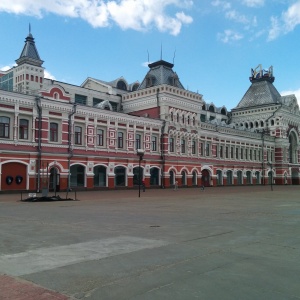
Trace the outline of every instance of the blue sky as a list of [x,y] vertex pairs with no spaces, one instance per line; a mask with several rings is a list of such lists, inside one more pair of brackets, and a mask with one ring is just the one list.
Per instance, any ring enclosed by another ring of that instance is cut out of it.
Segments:
[[300,61],[299,57],[300,37],[300,0],[239,0],[233,1],[209,0],[53,0],[0,0],[0,34],[1,38],[0,57],[0,69],[5,70],[13,65],[21,52],[31,23],[31,30],[48,75],[57,80],[79,85],[88,77],[111,81],[122,76],[129,82],[142,81],[147,71],[148,53],[150,62],[160,60],[161,54],[164,60],[175,63],[174,69],[186,89],[202,94],[206,102],[232,109],[237,105],[250,85],[250,69],[260,64],[266,69],[273,65],[275,80],[274,85],[282,95],[295,93],[300,102]]

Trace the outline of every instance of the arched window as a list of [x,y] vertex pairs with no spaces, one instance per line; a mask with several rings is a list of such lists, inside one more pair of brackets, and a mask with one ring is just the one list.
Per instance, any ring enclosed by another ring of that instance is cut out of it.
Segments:
[[171,120],[172,122],[174,117],[173,112],[171,112]]
[[224,108],[221,109],[221,114],[224,115],[226,115],[226,109]]
[[210,105],[209,108],[210,113],[211,112],[215,112],[215,109],[213,105]]
[[126,84],[123,80],[119,80],[117,83],[117,88],[123,90],[125,90],[126,92],[127,88]]

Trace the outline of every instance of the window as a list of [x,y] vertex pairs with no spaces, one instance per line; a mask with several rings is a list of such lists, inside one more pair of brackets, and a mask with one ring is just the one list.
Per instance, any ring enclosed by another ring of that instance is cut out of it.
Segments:
[[76,94],[75,95],[75,103],[82,104],[82,105],[86,105],[87,103],[87,96]]
[[220,149],[220,155],[219,153],[220,158],[223,158],[223,147],[221,144]]
[[97,129],[97,145],[100,146],[104,146],[104,130],[102,129]]
[[78,126],[75,126],[75,144],[80,145],[82,144],[82,127]]
[[51,121],[50,126],[50,135],[49,140],[52,142],[58,142],[58,124],[56,123],[52,123]]
[[28,138],[28,124],[29,124],[28,120],[24,119],[20,119],[19,124],[19,139],[23,139],[27,140]]
[[234,157],[234,149],[235,148],[231,147],[231,151],[230,156],[231,154],[231,159],[235,158]]
[[124,133],[122,132],[118,132],[118,143],[117,141],[118,145],[117,144],[118,148],[123,148],[124,137]]
[[196,142],[193,138],[192,143],[192,154],[196,154]]
[[136,134],[136,149],[141,149],[141,134]]
[[171,137],[169,139],[169,150],[170,152],[174,152],[174,139],[175,138]]
[[240,158],[239,157],[239,150],[240,149],[236,148],[236,159]]
[[210,156],[210,144],[208,143],[206,143],[206,148],[205,153],[206,151],[206,156]]
[[245,149],[241,148],[241,159],[244,159],[244,151],[243,150]]
[[152,136],[152,151],[157,151],[157,136]]
[[201,156],[204,156],[204,144],[205,143],[201,142],[200,147],[200,152]]
[[185,153],[186,151],[186,142],[184,138],[182,138],[181,141],[181,153]]
[[10,122],[10,118],[6,117],[0,117],[0,138],[9,138]]
[[229,158],[229,148],[230,147],[226,146],[225,151],[225,157],[228,158]]

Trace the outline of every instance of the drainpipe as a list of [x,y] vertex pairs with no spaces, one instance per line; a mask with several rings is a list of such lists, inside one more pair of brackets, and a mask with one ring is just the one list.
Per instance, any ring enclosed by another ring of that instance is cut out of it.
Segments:
[[71,159],[73,156],[72,138],[72,116],[76,113],[77,105],[75,102],[73,105],[72,111],[68,116],[68,186],[67,191],[68,193],[71,189],[70,183],[71,175],[70,169]]
[[162,166],[161,183],[161,188],[165,188],[165,179],[164,175],[165,169],[165,152],[164,135],[166,123],[165,119],[163,122],[161,136],[161,152]]
[[40,191],[41,185],[41,162],[42,154],[41,139],[42,121],[42,113],[41,102],[41,98],[40,96],[36,96],[35,98],[38,112],[38,119],[39,117],[38,124],[38,148],[37,167],[37,174],[38,172],[37,181],[37,193],[41,192]]
[[[264,128],[261,133],[262,135],[262,173],[263,185],[265,185],[265,173],[264,168],[265,170],[264,166],[265,164],[264,160],[265,162],[264,155],[264,141],[265,141],[264,137],[267,132],[267,129],[265,132]],[[273,112],[271,116],[266,119],[265,122],[266,123],[268,122],[270,118],[274,117],[275,113],[281,108],[282,108],[282,103],[280,103],[280,107],[277,108],[275,112]]]

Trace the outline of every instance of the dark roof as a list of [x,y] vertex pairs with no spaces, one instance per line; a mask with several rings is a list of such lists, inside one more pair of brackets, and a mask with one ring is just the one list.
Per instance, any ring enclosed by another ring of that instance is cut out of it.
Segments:
[[267,80],[263,80],[253,81],[251,85],[237,106],[236,109],[244,108],[263,105],[281,103],[281,96],[270,80],[266,79]]
[[36,47],[35,44],[34,39],[31,33],[30,32],[26,38],[25,43],[25,44],[20,56],[16,61],[18,65],[25,63],[29,63],[37,66],[41,66],[43,63],[43,61],[41,60]]
[[[174,65],[170,63],[163,60],[161,60],[147,65],[150,69],[143,80],[138,89],[139,90],[147,88],[151,86],[156,86],[164,84],[166,84],[177,87],[178,88],[184,89],[184,88],[179,79],[176,73],[172,69]],[[149,79],[151,83],[149,86]]]

